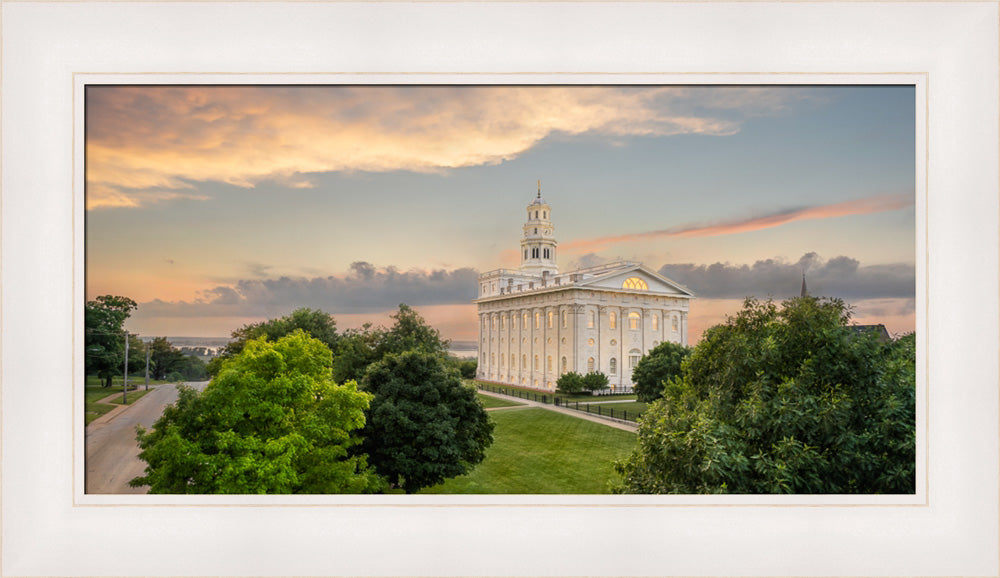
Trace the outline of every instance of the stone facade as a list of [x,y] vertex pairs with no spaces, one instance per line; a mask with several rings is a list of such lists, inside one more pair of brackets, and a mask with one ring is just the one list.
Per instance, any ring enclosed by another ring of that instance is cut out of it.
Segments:
[[478,379],[554,391],[559,376],[570,371],[584,374],[590,371],[604,372],[615,390],[630,390],[632,368],[645,353],[663,341],[670,341],[686,345],[689,301],[695,296],[685,288],[635,262],[618,262],[561,274],[555,264],[556,243],[551,222],[551,208],[539,196],[528,207],[528,217],[521,242],[522,267],[516,270],[500,269],[479,275],[479,296],[476,300],[479,317]]

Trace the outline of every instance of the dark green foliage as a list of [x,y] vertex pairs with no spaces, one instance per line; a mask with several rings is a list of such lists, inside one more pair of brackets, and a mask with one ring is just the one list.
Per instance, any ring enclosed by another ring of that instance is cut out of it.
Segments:
[[439,331],[428,325],[417,312],[405,304],[400,304],[399,309],[391,318],[395,321],[390,329],[365,324],[361,329],[347,331],[335,348],[334,375],[335,380],[361,380],[368,366],[390,354],[397,354],[409,351],[418,351],[432,353],[442,357],[446,356],[449,341],[441,338]]
[[[180,349],[176,348],[164,337],[155,337],[147,346],[150,351],[150,377],[157,380],[188,381],[201,380],[208,377],[206,364],[196,356],[184,354]],[[144,365],[144,350],[140,354]]]
[[129,482],[134,486],[150,485],[150,493],[356,493],[380,491],[385,484],[367,464],[364,456],[349,453],[360,441],[358,437],[371,396],[358,391],[354,382],[338,385],[331,380],[331,352],[326,345],[298,330],[272,343],[262,338],[247,340],[239,353],[221,363],[220,372],[201,394],[183,387],[177,402],[167,408],[150,431],[139,430],[140,458],[147,462],[146,474]]
[[257,323],[245,325],[231,333],[232,341],[219,351],[219,356],[208,363],[208,371],[213,375],[217,375],[224,359],[230,358],[240,353],[249,340],[264,338],[271,341],[275,341],[298,330],[304,331],[309,335],[327,345],[331,350],[335,350],[339,337],[336,330],[336,322],[330,314],[317,309],[299,308],[286,316]]
[[[104,295],[86,303],[84,320],[85,346],[85,374],[90,375],[97,375],[103,380],[106,386],[110,386],[112,377],[124,375],[125,333],[124,324],[137,305],[134,301],[126,297],[108,295]],[[141,351],[141,345],[136,339],[135,344],[130,339],[130,372],[134,369],[131,356],[136,352],[135,346],[139,345]]]
[[370,463],[393,484],[410,493],[467,472],[484,458],[486,449],[492,442],[493,424],[477,399],[474,389],[463,386],[458,372],[447,369],[439,353],[415,350],[386,356],[369,368],[362,383],[363,390],[374,395],[363,432],[364,441],[360,449],[369,456]]
[[477,365],[477,360],[473,359],[461,359],[450,356],[448,358],[449,364],[456,368],[459,372],[462,378],[467,379],[474,379],[476,375]]
[[915,489],[915,338],[911,335],[889,343],[880,343],[875,335],[856,333],[848,327],[849,311],[842,301],[802,297],[784,302],[780,309],[772,303],[747,299],[741,312],[724,324],[708,329],[686,363],[683,378],[666,382],[662,397],[641,418],[637,451],[617,467],[623,478],[619,492],[658,493],[913,493]]
[[558,378],[556,392],[568,395],[577,394],[584,390],[584,377],[578,373],[574,372],[566,372]]
[[638,400],[649,403],[661,397],[665,382],[681,376],[681,365],[690,353],[691,349],[673,342],[662,342],[642,357],[633,370],[632,377],[635,392]]
[[582,377],[582,389],[589,392],[593,392],[607,388],[609,381],[606,375],[600,372],[590,372]]

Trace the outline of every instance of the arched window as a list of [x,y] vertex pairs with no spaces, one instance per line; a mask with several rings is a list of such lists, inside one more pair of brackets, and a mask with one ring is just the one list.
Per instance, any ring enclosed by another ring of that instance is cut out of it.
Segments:
[[526,329],[528,328],[528,315],[525,311],[522,315],[522,326],[525,330]]
[[593,311],[589,311],[588,314],[588,318],[587,327],[590,328],[594,328],[595,322],[595,314]]
[[541,328],[540,327],[540,312],[535,311],[535,329]]
[[545,211],[543,211],[543,219],[547,219],[547,212]]
[[536,209],[535,214],[535,219],[539,218],[538,217],[538,212]]
[[629,368],[633,370],[641,358],[641,352],[637,349],[633,349],[629,351]]
[[636,312],[630,312],[628,317],[630,317],[628,321],[630,330],[638,330],[640,327],[640,314]]
[[587,363],[587,369],[588,373],[594,371],[595,363],[595,361],[593,357],[589,357]]
[[678,318],[675,314],[672,318],[672,330],[676,332],[678,329]]
[[638,277],[630,277],[625,280],[622,285],[622,289],[644,290],[648,290],[648,286],[645,281]]
[[552,372],[553,369],[552,364],[552,356],[550,355],[551,356],[547,356],[547,360],[546,369],[547,372]]
[[535,371],[539,370],[539,357],[540,356],[536,355],[534,357],[534,369]]
[[561,360],[561,373],[566,373],[567,371],[567,367],[568,361],[566,356],[563,356]]
[[510,365],[511,369],[515,369],[516,367],[516,359],[515,354],[511,353],[510,356]]
[[612,311],[610,312],[609,313],[609,327],[610,329],[614,329],[616,328],[617,320],[616,312]]
[[490,366],[495,365],[495,353],[491,353],[490,360]]
[[549,328],[553,328],[554,324],[554,312],[550,311],[547,314],[547,327]]
[[506,328],[506,314],[502,314],[504,315],[501,315],[501,330],[505,330]]
[[529,250],[525,249],[524,254],[524,259],[528,260],[526,259],[530,258],[528,256],[528,251]]
[[609,374],[612,375],[616,375],[617,369],[617,362],[616,358],[611,358],[609,361]]
[[564,310],[562,313],[562,326],[563,328],[567,328],[568,324],[568,315],[567,311]]
[[527,369],[528,367],[527,360],[527,356],[526,354],[522,354],[522,369]]
[[659,314],[654,313],[651,317],[651,322],[652,330],[654,331],[658,331],[658,326]]

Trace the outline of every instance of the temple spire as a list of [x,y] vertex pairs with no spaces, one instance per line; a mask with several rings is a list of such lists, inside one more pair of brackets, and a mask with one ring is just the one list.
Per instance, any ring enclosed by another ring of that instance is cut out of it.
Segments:
[[540,199],[540,178],[537,182],[537,196],[536,198]]
[[808,296],[805,275],[803,271],[802,278],[801,292],[800,297],[804,297]]

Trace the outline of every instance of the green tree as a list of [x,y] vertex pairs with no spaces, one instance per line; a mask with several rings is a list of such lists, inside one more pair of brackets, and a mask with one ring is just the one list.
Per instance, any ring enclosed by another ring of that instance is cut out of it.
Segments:
[[912,335],[884,344],[875,335],[858,333],[849,328],[850,312],[842,301],[804,297],[785,301],[781,306],[748,298],[740,312],[724,324],[709,329],[690,355],[682,378],[666,382],[663,398],[651,405],[640,421],[637,450],[617,467],[622,477],[619,492],[656,493],[911,493],[915,491],[915,340]]
[[663,342],[656,346],[640,359],[633,370],[632,377],[634,384],[634,391],[639,401],[650,403],[660,398],[666,381],[677,378],[681,375],[682,363],[690,353],[690,348],[671,342]]
[[223,360],[239,354],[248,342],[255,339],[264,338],[274,341],[297,330],[301,330],[335,350],[339,337],[336,330],[336,322],[330,314],[317,309],[300,308],[283,317],[245,325],[231,333],[232,341],[220,350],[219,355],[209,363],[209,372],[213,375],[217,374]]
[[102,295],[86,303],[84,312],[85,342],[85,374],[99,376],[104,382],[105,387],[110,387],[112,378],[121,375],[124,371],[125,333],[124,324],[137,305],[131,298],[111,295]]
[[457,372],[446,367],[440,355],[424,351],[415,350],[397,354],[390,354],[369,368],[362,383],[363,390],[374,395],[363,432],[364,440],[361,448],[379,473],[395,485],[410,493],[465,473],[484,459],[486,449],[492,442],[493,424],[477,399],[474,390],[463,385]]
[[594,392],[607,388],[609,383],[608,377],[601,372],[590,372],[582,377],[582,386],[583,390],[593,393]]
[[335,350],[334,375],[336,380],[361,380],[369,366],[391,354],[398,354],[408,351],[418,351],[435,354],[445,359],[450,341],[441,338],[439,331],[428,325],[418,313],[406,304],[400,304],[397,312],[391,316],[393,323],[392,327],[387,329],[366,324],[360,329],[348,330],[339,341]]
[[181,351],[173,347],[171,343],[164,337],[155,337],[149,344],[150,354],[151,376],[155,379],[162,380],[167,378],[167,376],[176,371],[185,357]]
[[584,388],[584,377],[578,373],[574,372],[567,372],[560,376],[557,381],[557,392],[569,395],[579,394]]
[[201,394],[183,387],[177,402],[166,409],[151,431],[139,430],[140,458],[148,463],[144,475],[129,482],[133,487],[148,485],[152,493],[358,493],[380,491],[385,485],[362,456],[350,451],[357,445],[371,396],[359,391],[352,381],[339,386],[331,380],[332,353],[325,344],[298,330],[272,343],[263,338],[247,340],[241,352],[223,362],[219,373]]

